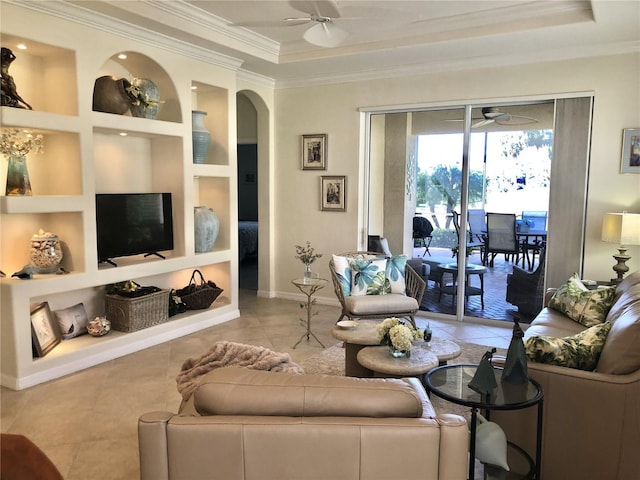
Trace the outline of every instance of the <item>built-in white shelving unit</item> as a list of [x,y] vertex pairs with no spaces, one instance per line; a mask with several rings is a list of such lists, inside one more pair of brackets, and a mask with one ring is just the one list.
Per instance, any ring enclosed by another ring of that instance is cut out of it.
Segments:
[[[2,106],[2,128],[25,128],[44,135],[44,154],[28,154],[28,165],[33,191],[30,197],[0,196],[0,267],[8,277],[0,279],[1,309],[1,385],[14,389],[21,389],[238,317],[235,128],[235,72],[136,43],[131,40],[9,5],[3,7],[2,46],[12,48],[17,57],[10,69],[21,96],[33,106],[33,111]],[[206,278],[214,281],[225,291],[209,309],[183,313],[162,324],[132,333],[115,332],[99,339],[86,335],[63,341],[42,359],[32,354],[30,308],[46,300],[54,311],[83,301],[90,317],[104,314],[104,293],[107,284],[131,279],[141,284],[177,289],[187,284],[194,268],[200,269]],[[164,258],[138,256],[117,258],[117,267],[97,262],[95,223],[95,193],[172,192],[173,205],[174,249]],[[92,111],[93,82],[102,75],[149,78],[159,87],[162,102],[156,120]],[[71,273],[63,275],[37,275],[29,281],[9,277],[29,262],[30,239],[40,228],[57,234],[63,245],[62,267]],[[212,252],[194,253],[194,205],[211,206],[220,219],[220,232]],[[208,111],[206,124],[213,137],[206,164],[192,164],[191,111],[195,109]],[[6,176],[6,160],[0,180],[3,195]],[[19,51],[14,47],[22,41],[29,49]],[[126,53],[126,59],[119,59],[118,53]]]

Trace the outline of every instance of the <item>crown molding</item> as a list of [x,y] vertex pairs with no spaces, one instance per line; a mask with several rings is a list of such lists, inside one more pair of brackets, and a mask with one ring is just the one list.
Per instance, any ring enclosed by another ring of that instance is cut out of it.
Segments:
[[382,79],[397,78],[447,72],[503,67],[595,57],[631,54],[640,52],[640,41],[629,41],[604,45],[584,46],[533,52],[524,55],[520,52],[509,55],[497,55],[468,58],[463,58],[447,61],[380,68],[360,72],[332,75],[319,75],[315,72],[309,76],[278,80],[276,82],[276,88],[292,88],[367,81]]
[[229,43],[238,43],[232,47],[238,49],[264,60],[278,64],[280,52],[280,43],[245,28],[230,26],[226,20],[210,13],[192,4],[186,3],[182,0],[172,0],[171,2],[154,0],[144,0],[144,3],[151,5],[155,9],[163,11],[173,16],[178,17],[192,24],[213,32],[232,41]]
[[242,60],[229,56],[164,35],[154,31],[136,26],[84,9],[80,6],[72,5],[65,2],[53,1],[36,2],[24,0],[1,0],[4,2],[39,12],[47,14],[136,41],[200,61],[235,71],[239,69],[243,62]]
[[271,88],[276,88],[276,81],[272,78],[253,72],[243,69],[239,69],[237,72],[237,79],[246,82],[260,85]]

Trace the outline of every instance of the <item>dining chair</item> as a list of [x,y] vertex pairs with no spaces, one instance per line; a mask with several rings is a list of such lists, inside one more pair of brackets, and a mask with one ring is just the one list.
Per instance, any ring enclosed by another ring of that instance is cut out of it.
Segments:
[[485,257],[484,264],[493,267],[496,254],[504,254],[506,259],[512,255],[515,257],[515,263],[517,264],[521,250],[521,246],[518,241],[516,231],[516,214],[494,213],[489,212],[486,216],[487,224],[487,232],[484,249]]
[[[540,236],[527,235],[522,242],[521,245],[523,252],[523,267],[525,259],[528,265],[529,270],[533,270],[536,257],[540,255],[542,248],[542,244],[544,239]],[[547,211],[522,211],[521,220],[527,223],[530,232],[540,232],[546,234],[547,226]]]
[[[484,238],[481,236],[478,240],[478,238],[472,231],[469,225],[468,226],[467,233],[468,231],[467,249],[472,251],[479,250],[481,259],[484,265]],[[459,238],[460,230],[460,214],[456,211],[452,212],[453,217],[453,221],[456,232],[456,237]]]

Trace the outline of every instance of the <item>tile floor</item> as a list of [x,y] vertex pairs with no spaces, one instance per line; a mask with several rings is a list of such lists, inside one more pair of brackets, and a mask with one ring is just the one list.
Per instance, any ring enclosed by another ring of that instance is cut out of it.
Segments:
[[[204,354],[215,341],[226,340],[263,346],[273,350],[289,352],[295,362],[321,352],[321,347],[314,341],[304,341],[293,351],[292,346],[304,332],[299,301],[257,298],[254,292],[243,290],[240,296],[241,318],[102,364],[84,371],[21,391],[0,389],[0,428],[2,432],[21,433],[33,440],[53,460],[66,480],[139,479],[137,432],[137,419],[143,413],[156,410],[177,411],[180,401],[174,379],[184,359]],[[511,324],[486,325],[429,320],[434,334],[449,339],[507,348],[511,337]],[[317,315],[313,317],[312,329],[326,346],[337,344],[330,332],[339,312],[338,307],[319,305]],[[418,324],[423,325],[427,317],[418,318]]]

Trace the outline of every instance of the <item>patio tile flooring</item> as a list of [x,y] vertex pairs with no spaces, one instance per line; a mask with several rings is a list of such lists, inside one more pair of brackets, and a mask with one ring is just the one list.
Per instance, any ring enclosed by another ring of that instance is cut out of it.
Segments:
[[[472,296],[468,297],[465,311],[466,315],[496,320],[512,321],[515,314],[519,315],[524,323],[528,323],[529,318],[517,314],[517,307],[506,301],[506,295],[507,275],[512,272],[513,263],[504,259],[504,255],[497,255],[493,267],[487,267],[487,271],[484,275],[484,310],[481,306],[480,296]],[[430,279],[421,304],[420,310],[425,311],[450,314],[455,314],[455,301],[453,305],[451,295],[443,295],[439,301],[439,285]],[[456,261],[451,256],[451,250],[446,248],[438,248],[430,247],[431,258],[451,258],[451,263]],[[480,256],[477,252],[468,258],[471,264],[481,264]],[[413,257],[421,257],[425,248],[415,248]],[[478,285],[477,275],[471,275],[472,285]],[[428,259],[430,254],[426,254],[423,258]]]

